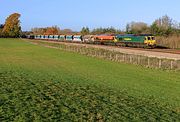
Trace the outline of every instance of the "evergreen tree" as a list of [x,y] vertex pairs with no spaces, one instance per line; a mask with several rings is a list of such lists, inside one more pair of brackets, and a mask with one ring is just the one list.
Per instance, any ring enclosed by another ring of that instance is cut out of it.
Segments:
[[81,34],[83,35],[87,35],[91,32],[90,31],[88,27],[83,27],[81,31]]
[[2,24],[0,24],[0,37],[2,37],[3,36],[2,31],[4,27],[4,25]]

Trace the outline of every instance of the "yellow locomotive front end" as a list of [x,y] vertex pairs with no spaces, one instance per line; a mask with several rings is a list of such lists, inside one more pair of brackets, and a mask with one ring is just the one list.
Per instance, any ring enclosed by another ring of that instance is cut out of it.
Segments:
[[154,36],[146,36],[145,39],[144,43],[148,46],[155,47],[156,45],[156,40]]

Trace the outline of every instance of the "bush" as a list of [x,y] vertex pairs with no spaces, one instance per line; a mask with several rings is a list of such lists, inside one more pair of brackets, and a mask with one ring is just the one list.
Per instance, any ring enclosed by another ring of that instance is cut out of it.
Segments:
[[173,35],[173,36],[164,37],[160,36],[156,37],[157,43],[158,45],[163,46],[169,48],[174,48],[172,49],[179,48],[180,48],[180,36]]

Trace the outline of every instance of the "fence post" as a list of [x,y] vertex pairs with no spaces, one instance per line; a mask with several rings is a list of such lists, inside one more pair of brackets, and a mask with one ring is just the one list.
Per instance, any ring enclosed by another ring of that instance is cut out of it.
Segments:
[[171,59],[171,67],[169,68],[173,69],[173,61]]
[[103,59],[105,56],[105,52],[101,53],[103,54]]
[[123,60],[125,63],[125,55],[123,53]]
[[140,56],[138,56],[138,63],[136,64],[140,64]]
[[159,68],[161,68],[161,59],[159,59]]
[[112,60],[112,55],[110,51],[110,58],[109,56],[110,60]]
[[80,48],[79,52],[81,55],[82,49],[80,46],[79,50]]
[[116,54],[115,59],[115,61],[118,61],[118,54]]
[[132,56],[130,54],[130,63],[132,63]]
[[148,56],[148,67],[150,67],[150,60]]

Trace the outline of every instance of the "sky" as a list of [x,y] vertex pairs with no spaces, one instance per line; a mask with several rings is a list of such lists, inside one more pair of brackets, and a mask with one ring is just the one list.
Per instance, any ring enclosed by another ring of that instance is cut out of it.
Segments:
[[78,32],[82,27],[86,26],[91,29],[99,27],[114,27],[121,30],[125,29],[126,24],[133,21],[138,22],[144,22],[150,25],[154,20],[164,15],[167,15],[180,23],[180,0],[0,0],[0,23],[4,23],[6,18],[11,14],[17,12],[21,14],[21,19],[20,17],[22,29],[24,31],[28,31],[35,27],[43,27],[54,26],[56,25],[60,27],[60,29],[66,29],[68,28]]

